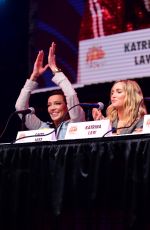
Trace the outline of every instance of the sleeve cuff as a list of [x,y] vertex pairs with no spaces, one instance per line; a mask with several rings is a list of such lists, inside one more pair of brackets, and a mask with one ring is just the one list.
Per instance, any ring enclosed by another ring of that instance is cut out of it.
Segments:
[[37,88],[38,87],[38,83],[29,79],[27,79],[24,86],[25,89],[31,91]]
[[61,85],[59,84],[66,79],[67,79],[63,72],[56,72],[53,78],[52,77],[52,81],[57,85]]

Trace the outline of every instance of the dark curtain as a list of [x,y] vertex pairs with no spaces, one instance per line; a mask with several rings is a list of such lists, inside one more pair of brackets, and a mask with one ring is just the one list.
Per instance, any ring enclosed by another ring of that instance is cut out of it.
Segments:
[[150,229],[150,182],[149,184],[150,177],[149,173],[150,165],[150,135],[135,135],[137,136],[116,137],[96,139],[79,140],[37,143],[15,144],[0,144],[0,229],[5,230],[79,230],[129,230]]

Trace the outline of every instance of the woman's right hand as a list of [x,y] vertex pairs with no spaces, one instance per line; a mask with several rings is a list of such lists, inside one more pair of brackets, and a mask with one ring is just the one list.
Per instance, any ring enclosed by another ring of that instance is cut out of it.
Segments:
[[92,115],[94,120],[99,120],[104,119],[104,115],[103,117],[101,110],[97,109],[98,108],[93,108],[92,111]]
[[44,53],[42,49],[41,52],[40,50],[35,61],[32,74],[31,74],[30,78],[32,81],[36,81],[38,77],[42,75],[46,70],[48,68],[48,64],[46,64],[43,68],[43,65]]

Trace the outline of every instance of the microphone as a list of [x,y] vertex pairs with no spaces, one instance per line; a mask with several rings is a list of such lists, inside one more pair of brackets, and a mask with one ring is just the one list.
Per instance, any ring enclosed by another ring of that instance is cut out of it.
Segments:
[[150,101],[150,97],[144,97],[145,102],[146,101]]
[[83,107],[92,108],[98,108],[99,110],[103,110],[104,106],[105,105],[101,102],[97,102],[99,103],[80,103],[79,105]]
[[29,109],[19,110],[17,111],[16,109],[15,113],[18,114],[19,113],[24,115],[32,113],[30,114],[34,114],[35,113],[35,109],[32,107],[27,108]]

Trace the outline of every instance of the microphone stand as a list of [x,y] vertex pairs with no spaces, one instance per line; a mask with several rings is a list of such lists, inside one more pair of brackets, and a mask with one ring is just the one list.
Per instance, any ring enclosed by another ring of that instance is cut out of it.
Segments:
[[21,118],[22,122],[21,127],[21,131],[24,131],[25,129],[25,116],[27,115],[23,114],[22,115],[22,120]]
[[86,120],[88,121],[92,120],[90,119],[91,115],[91,109],[89,107],[87,110],[87,116]]

